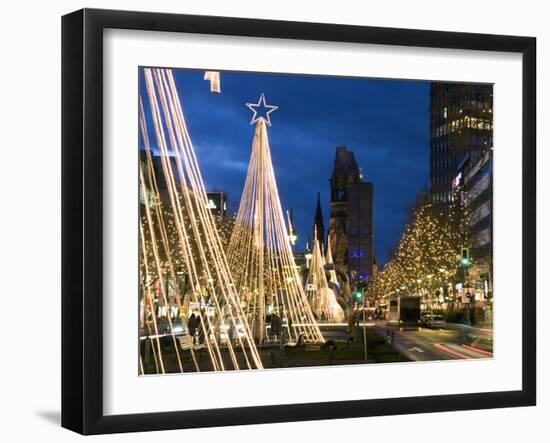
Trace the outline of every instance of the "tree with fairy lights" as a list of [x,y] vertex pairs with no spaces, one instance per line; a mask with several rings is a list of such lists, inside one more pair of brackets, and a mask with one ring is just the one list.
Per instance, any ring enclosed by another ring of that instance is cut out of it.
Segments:
[[367,293],[369,297],[377,297],[404,294],[413,294],[430,297],[435,287],[446,287],[447,283],[453,281],[457,271],[457,266],[460,256],[460,249],[464,244],[465,240],[464,233],[460,228],[460,221],[455,211],[442,212],[433,206],[425,195],[421,195],[412,210],[409,221],[406,225],[397,246],[390,259],[379,273],[368,282]]

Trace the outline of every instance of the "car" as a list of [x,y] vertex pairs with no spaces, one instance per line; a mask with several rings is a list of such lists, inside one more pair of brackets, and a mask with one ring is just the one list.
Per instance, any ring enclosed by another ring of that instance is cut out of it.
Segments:
[[427,327],[432,329],[436,329],[437,328],[441,329],[446,327],[446,323],[445,318],[443,315],[432,315],[430,319],[427,322]]
[[421,313],[421,317],[420,322],[422,326],[426,326],[428,322],[431,318],[433,315],[432,311],[424,311]]
[[371,307],[367,307],[362,310],[363,311],[359,313],[360,317],[360,321],[364,320],[363,319],[363,318],[368,321],[371,321],[375,319],[375,308]]

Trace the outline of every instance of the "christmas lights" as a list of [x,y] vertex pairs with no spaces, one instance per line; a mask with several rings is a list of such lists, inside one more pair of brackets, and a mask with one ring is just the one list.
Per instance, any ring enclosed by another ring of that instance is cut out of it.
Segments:
[[296,341],[301,334],[306,342],[324,342],[304,292],[300,275],[296,266],[281,204],[271,158],[267,127],[270,123],[269,114],[278,107],[266,104],[263,93],[257,104],[246,104],[254,113],[250,124],[255,124],[255,131],[246,180],[228,251],[229,263],[243,303],[256,342],[263,343],[266,339],[266,316],[269,308],[281,316],[291,339]]
[[[198,307],[197,312],[199,327],[203,333],[201,341],[208,354],[212,370],[219,371],[246,368],[262,368],[262,364],[232,279],[218,228],[211,212],[207,207],[208,201],[195,153],[185,122],[179,98],[171,70],[145,68],[144,72],[146,88],[157,145],[160,152],[160,170],[156,171],[149,139],[143,106],[140,101],[140,128],[142,144],[142,160],[140,164],[140,188],[143,206],[140,230],[142,255],[141,266],[141,278],[142,304],[151,316],[148,326],[152,323],[156,338],[153,355],[157,372],[164,373],[166,356],[162,352],[155,301],[150,289],[153,282],[158,283],[160,298],[157,303],[167,307],[171,305],[166,289],[168,281],[176,287],[175,303],[186,334],[190,330],[182,299]],[[171,311],[169,308],[166,317],[168,328],[180,372],[184,372],[184,366]],[[228,323],[229,328],[240,332],[232,339],[222,336],[222,328]],[[184,293],[177,286],[177,276],[180,272],[186,278]],[[191,348],[195,370],[200,371],[200,366]],[[159,179],[167,188],[159,191]]]
[[367,296],[373,298],[415,294],[431,298],[436,289],[440,287],[447,287],[448,283],[454,281],[457,270],[460,249],[466,240],[465,234],[461,228],[461,219],[457,218],[457,212],[452,210],[444,214],[436,211],[430,203],[419,201],[414,209],[411,220],[405,227],[404,231],[395,251],[389,261],[378,274],[369,281],[367,288]]
[[314,245],[312,255],[312,259],[306,284],[308,300],[314,313],[318,319],[338,323],[343,321],[345,317],[344,313],[337,301],[334,291],[329,287],[324,268],[325,264],[324,259],[321,253],[321,248],[317,236],[317,229],[315,226]]

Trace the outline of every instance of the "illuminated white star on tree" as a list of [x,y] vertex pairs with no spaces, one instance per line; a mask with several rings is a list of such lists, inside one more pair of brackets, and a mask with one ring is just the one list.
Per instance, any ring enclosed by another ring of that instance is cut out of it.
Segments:
[[253,116],[250,123],[252,125],[261,119],[269,126],[271,126],[270,118],[269,114],[274,111],[278,109],[278,106],[271,105],[267,105],[264,94],[262,93],[257,104],[247,103],[246,105],[250,110],[254,112]]

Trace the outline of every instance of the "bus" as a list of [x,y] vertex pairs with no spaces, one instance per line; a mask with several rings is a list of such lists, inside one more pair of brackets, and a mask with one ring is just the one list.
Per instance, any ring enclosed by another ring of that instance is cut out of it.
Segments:
[[390,301],[388,323],[391,325],[397,325],[401,328],[410,330],[412,329],[416,330],[420,326],[421,314],[421,299],[417,296],[401,296],[397,297],[393,297]]

